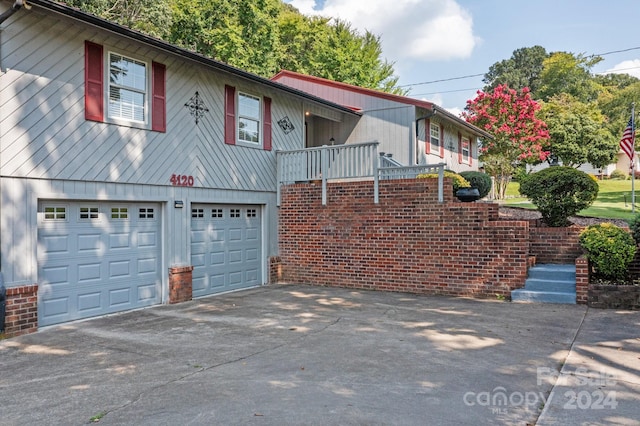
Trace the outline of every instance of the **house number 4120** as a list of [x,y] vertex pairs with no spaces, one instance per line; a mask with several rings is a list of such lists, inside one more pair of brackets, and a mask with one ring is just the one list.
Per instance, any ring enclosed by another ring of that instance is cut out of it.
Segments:
[[182,175],[172,174],[170,180],[171,184],[174,186],[193,186],[194,184],[194,180],[193,176]]

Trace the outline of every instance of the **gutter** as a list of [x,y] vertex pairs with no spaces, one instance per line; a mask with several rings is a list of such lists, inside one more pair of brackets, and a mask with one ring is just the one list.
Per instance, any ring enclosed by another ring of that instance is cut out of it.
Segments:
[[3,24],[2,23],[16,12],[22,8],[24,4],[24,0],[15,0],[15,1],[11,8],[6,11],[0,15],[0,24]]
[[[274,81],[240,69],[198,53],[184,49],[169,43],[96,16],[68,6],[49,0],[29,0],[30,6],[35,5],[39,7],[80,21],[114,33],[120,36],[134,40],[175,55],[192,60],[201,64],[274,89],[288,93],[342,112],[354,116],[361,116],[362,114],[349,108],[309,94]],[[22,3],[24,0],[16,0]]]

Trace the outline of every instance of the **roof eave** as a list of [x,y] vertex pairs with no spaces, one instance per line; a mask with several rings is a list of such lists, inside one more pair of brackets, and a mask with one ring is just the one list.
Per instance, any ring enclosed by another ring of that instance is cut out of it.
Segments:
[[349,108],[326,100],[262,77],[192,51],[187,50],[150,36],[77,9],[48,0],[29,0],[29,4],[72,18],[151,46],[170,53],[187,58],[209,67],[238,76],[245,79],[306,99],[313,102],[321,104],[351,115],[361,116],[362,114]]

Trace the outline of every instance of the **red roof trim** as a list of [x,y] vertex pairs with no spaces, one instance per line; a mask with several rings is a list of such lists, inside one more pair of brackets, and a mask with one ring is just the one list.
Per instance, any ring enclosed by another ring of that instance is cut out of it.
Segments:
[[[393,101],[401,103],[408,104],[428,109],[432,109],[434,104],[427,101],[423,101],[406,97],[407,96],[396,95],[371,89],[364,88],[349,84],[318,77],[302,74],[295,72],[286,70],[282,70],[270,79],[277,82],[284,77],[289,77],[294,79],[306,81],[327,86],[346,90]],[[348,107],[355,110],[360,110],[353,107]]]

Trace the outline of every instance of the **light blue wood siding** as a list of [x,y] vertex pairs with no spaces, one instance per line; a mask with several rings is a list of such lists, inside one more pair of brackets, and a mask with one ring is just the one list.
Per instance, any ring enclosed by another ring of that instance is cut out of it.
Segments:
[[[167,296],[167,268],[190,265],[190,204],[211,203],[260,206],[262,222],[262,277],[267,277],[268,257],[277,254],[276,151],[304,148],[304,111],[309,109],[337,121],[343,120],[344,112],[321,103],[209,67],[54,13],[44,13],[35,6],[30,10],[22,9],[2,24],[0,39],[0,207],[1,224],[0,260],[5,282],[8,286],[37,283],[37,200],[117,200],[161,203],[162,209],[162,250],[163,302]],[[155,61],[166,65],[167,132],[162,133],[140,128],[84,120],[84,45],[85,39],[103,45],[105,52],[113,51],[147,63]],[[226,145],[224,141],[224,85],[232,85],[239,91],[272,99],[272,150]],[[197,91],[207,109],[197,125],[185,104]],[[169,181],[172,174],[194,176],[194,187],[173,187]],[[285,116],[295,128],[287,134],[277,124]],[[174,208],[175,201],[183,201],[184,208]],[[10,3],[2,2],[0,12]]]
[[[3,68],[0,85],[2,154],[1,165],[3,175],[37,178],[119,182],[159,185],[167,185],[172,173],[194,176],[197,187],[257,191],[275,191],[275,149],[297,149],[302,147],[302,100],[232,76],[223,74],[108,33],[75,24],[66,18],[21,10],[3,31],[0,63]],[[162,133],[125,126],[93,122],[84,120],[84,40],[89,40],[104,46],[105,51],[114,51],[148,63],[154,61],[166,64],[167,132]],[[272,98],[273,136],[273,151],[224,145],[224,84],[229,84],[244,92]],[[208,110],[197,125],[184,104],[197,92]],[[293,123],[296,130],[286,135],[275,123],[286,115]]]

